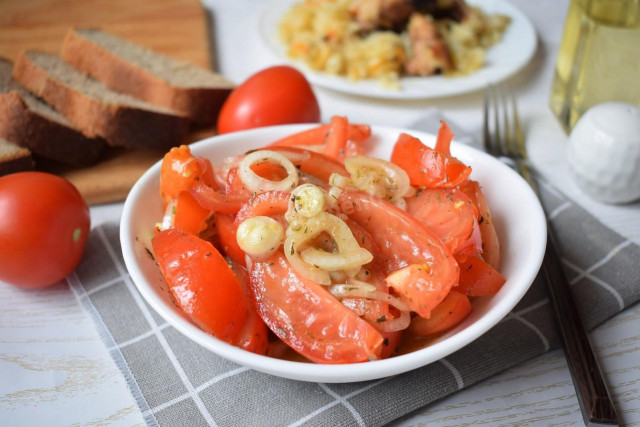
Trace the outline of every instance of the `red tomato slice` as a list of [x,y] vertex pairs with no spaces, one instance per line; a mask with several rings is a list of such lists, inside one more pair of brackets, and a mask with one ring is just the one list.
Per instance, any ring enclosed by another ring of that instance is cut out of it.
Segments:
[[296,351],[313,362],[334,364],[366,362],[380,357],[383,339],[381,334],[372,326],[343,305],[328,292],[323,286],[299,276],[289,264],[281,251],[268,260],[254,263],[250,275],[251,289],[257,305],[258,312],[269,328],[283,341]]
[[456,189],[437,189],[425,188],[418,191],[416,196],[407,199],[407,212],[432,230],[443,242],[452,253],[465,252],[478,253],[481,249],[481,242],[472,242],[473,233],[475,229],[477,214],[476,207],[464,193]]
[[420,222],[392,204],[361,192],[345,190],[339,196],[338,203],[342,212],[369,232],[380,251],[380,261],[387,274],[411,265],[424,265],[420,273],[417,269],[406,277],[412,280],[400,280],[390,284],[409,307],[424,317],[429,317],[430,310],[442,301],[452,287],[457,284],[459,271],[457,261],[439,238]]
[[313,175],[327,184],[332,173],[338,173],[345,176],[349,176],[349,174],[342,163],[326,155],[309,150],[296,147],[270,147],[269,150],[282,153],[291,152],[299,154],[304,154],[308,157],[299,164],[293,163],[299,167],[301,171]]
[[[272,143],[267,146],[268,149],[275,147],[294,147],[319,146],[326,144],[331,126],[330,124],[324,124],[283,138]],[[370,136],[371,132],[370,126],[362,124],[349,124],[348,131],[348,140],[358,144],[364,141]]]
[[471,173],[471,168],[467,166],[454,157],[432,149],[424,144],[418,139],[402,132],[395,145],[391,157],[391,162],[405,170],[409,176],[411,184],[415,186],[437,188],[452,188],[464,182]]
[[250,198],[253,193],[247,189],[242,181],[239,176],[237,167],[232,167],[228,172],[225,183],[225,194],[244,197],[246,200]]
[[493,220],[489,207],[478,182],[471,180],[467,180],[460,188],[472,201],[477,206],[479,218],[478,221],[480,233],[482,238],[482,252],[484,260],[495,269],[498,269],[500,265],[500,246]]
[[200,328],[222,340],[233,344],[247,317],[249,302],[237,278],[225,260],[212,244],[193,235],[173,228],[159,232],[151,241],[156,260],[169,286],[176,303]]
[[188,191],[197,183],[203,183],[212,188],[216,189],[215,181],[213,175],[213,169],[210,163],[207,159],[195,157],[191,154],[190,148],[185,145],[177,147],[173,147],[163,158],[161,169],[160,190],[161,196],[165,204],[177,198],[181,192]]
[[346,145],[347,143],[349,132],[349,124],[346,117],[338,116],[332,116],[326,145],[324,148],[323,153],[335,159],[344,158]]
[[211,214],[211,211],[201,206],[193,197],[189,192],[183,191],[178,196],[175,207],[175,213],[173,225],[177,229],[197,235],[207,228],[207,220]]
[[407,332],[419,337],[425,337],[446,331],[454,327],[460,323],[470,314],[472,307],[468,298],[462,293],[452,290],[444,301],[433,310],[429,319],[418,316],[414,317],[407,331]]
[[205,208],[215,212],[226,213],[237,213],[246,200],[246,195],[242,194],[225,194],[201,182],[198,182],[191,186],[189,191],[193,197],[197,200],[199,204]]
[[[378,261],[380,252],[371,234],[362,227],[346,217],[345,221],[359,245],[369,251],[373,256],[373,261],[364,266],[367,273],[366,282],[376,286],[377,290],[385,293],[389,293],[389,288],[385,281],[385,275],[379,262]],[[376,327],[381,318],[389,319],[393,319],[388,303],[382,301],[359,298],[343,298],[342,303],[351,309],[370,323]]]
[[242,266],[245,266],[245,253],[239,246],[237,242],[236,235],[237,228],[234,223],[235,217],[231,214],[225,214],[215,213],[215,224],[217,232],[219,246],[224,254],[230,258],[233,262]]
[[435,150],[441,153],[446,155],[450,155],[450,145],[455,135],[452,133],[450,128],[447,123],[441,120],[441,125],[439,129],[437,137],[435,146]]
[[495,295],[503,285],[506,280],[503,275],[482,259],[482,257],[476,256],[462,257],[464,258],[459,260],[460,270],[460,277],[459,286],[455,289],[469,296],[475,297]]
[[261,216],[272,216],[286,213],[291,197],[291,193],[280,191],[267,191],[256,195],[244,204],[235,217],[235,225],[236,229],[243,222],[250,217]]
[[404,331],[396,331],[394,332],[390,332],[382,333],[383,339],[383,344],[381,356],[381,359],[385,359],[390,357],[394,355],[397,349],[401,342]]
[[266,325],[257,313],[250,291],[249,276],[246,270],[242,267],[236,264],[232,264],[231,267],[237,278],[241,286],[246,298],[250,302],[246,320],[235,341],[235,345],[248,351],[259,354],[266,354],[269,343],[268,340],[268,329]]

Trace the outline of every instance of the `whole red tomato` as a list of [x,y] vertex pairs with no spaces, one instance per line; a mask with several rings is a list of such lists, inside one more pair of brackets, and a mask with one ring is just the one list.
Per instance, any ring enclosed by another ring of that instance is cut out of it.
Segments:
[[90,227],[90,219],[88,206],[78,191],[70,182],[58,176],[41,172],[20,172],[0,177],[0,280],[22,287],[36,288],[54,284],[66,277],[78,264],[82,256]]
[[278,124],[309,123],[320,122],[320,111],[317,99],[309,83],[302,73],[289,66],[274,66],[258,72],[250,77],[233,91],[224,103],[218,118],[217,129],[220,134],[241,130]]

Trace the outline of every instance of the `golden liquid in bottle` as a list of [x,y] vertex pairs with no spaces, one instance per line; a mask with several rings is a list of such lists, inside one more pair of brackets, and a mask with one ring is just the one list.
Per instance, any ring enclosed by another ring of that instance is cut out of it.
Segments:
[[640,105],[640,0],[572,0],[567,15],[564,32],[557,59],[550,103],[551,108],[567,132],[571,130],[582,114],[591,107],[602,102],[617,101]]

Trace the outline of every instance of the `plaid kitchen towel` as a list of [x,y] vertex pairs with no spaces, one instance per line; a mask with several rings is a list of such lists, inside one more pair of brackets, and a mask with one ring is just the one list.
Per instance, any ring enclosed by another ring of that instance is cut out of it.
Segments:
[[[511,313],[488,332],[462,349],[439,361],[405,374],[374,381],[343,384],[320,384],[288,380],[257,372],[225,360],[194,343],[170,326],[145,303],[127,274],[120,249],[118,225],[108,224],[93,229],[81,264],[68,280],[80,303],[92,317],[107,348],[123,375],[148,425],[175,426],[281,426],[285,425],[380,426],[434,401],[560,345],[545,285],[538,278]],[[555,228],[565,268],[587,327],[591,329],[640,299],[640,247],[606,227],[584,210],[564,197],[552,187],[543,183],[541,193],[551,223]]]

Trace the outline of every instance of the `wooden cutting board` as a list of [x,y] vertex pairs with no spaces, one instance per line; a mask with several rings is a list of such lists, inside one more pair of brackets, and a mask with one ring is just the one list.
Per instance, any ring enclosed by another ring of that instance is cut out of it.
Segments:
[[[169,56],[201,67],[214,69],[207,14],[199,0],[0,0],[0,56],[14,61],[21,50],[26,49],[58,53],[65,33],[72,26],[94,27],[103,29],[125,39]],[[80,169],[62,168],[43,164],[41,168],[64,176],[76,185],[89,204],[96,204],[123,200],[136,180],[154,163],[162,157],[163,153],[150,151],[112,150],[96,165]],[[214,129],[203,129],[187,135],[186,144],[214,134]]]

